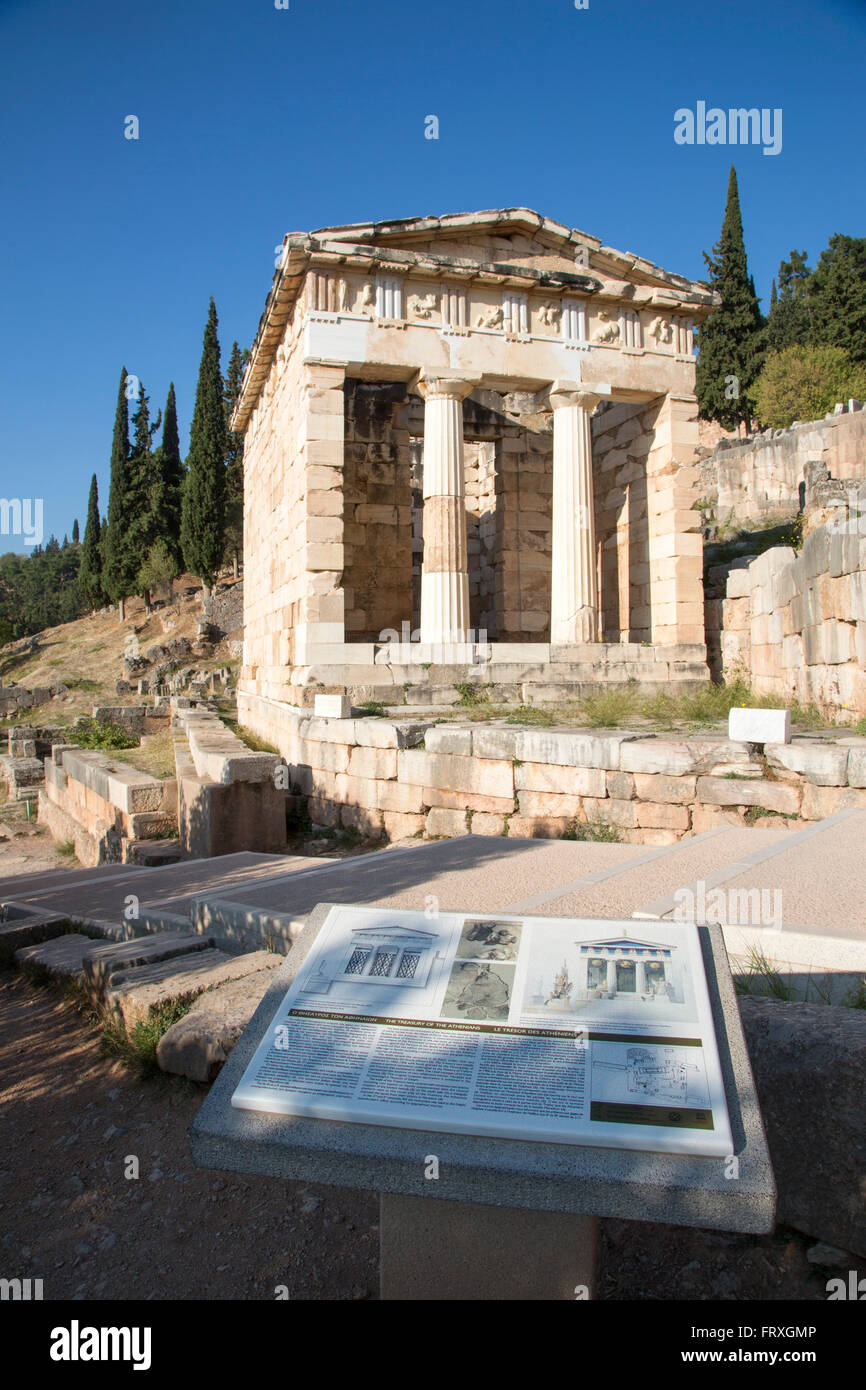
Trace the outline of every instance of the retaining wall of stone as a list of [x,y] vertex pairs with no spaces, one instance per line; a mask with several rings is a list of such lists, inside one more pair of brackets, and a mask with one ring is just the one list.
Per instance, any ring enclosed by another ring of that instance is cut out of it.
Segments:
[[174,779],[160,780],[97,752],[64,745],[54,745],[51,758],[45,758],[45,783],[39,794],[39,820],[45,824],[57,840],[73,842],[78,860],[87,867],[106,862],[127,862],[131,843],[176,828],[177,785]]
[[839,411],[821,420],[796,424],[785,430],[769,430],[740,442],[722,440],[699,465],[703,496],[716,502],[716,516],[721,523],[763,520],[769,517],[794,517],[800,508],[800,486],[804,479],[806,462],[821,460],[835,479],[863,478],[866,459],[866,410],[838,407]]
[[278,748],[289,765],[290,789],[305,796],[313,823],[355,829],[373,837],[456,836],[467,833],[524,837],[561,837],[577,822],[611,825],[626,842],[664,845],[720,825],[763,824],[781,824],[780,817],[813,822],[847,806],[866,806],[866,740],[851,736],[830,740],[796,739],[790,746],[768,745],[762,758],[750,755],[748,746],[719,736],[675,739],[619,732],[579,732],[482,723],[435,722],[431,719],[313,718],[292,706],[239,692],[239,721]]
[[196,708],[183,708],[173,699],[175,727],[179,736],[175,739],[175,762],[178,794],[177,809],[180,839],[183,852],[193,857],[207,857],[247,850],[274,854],[286,850],[286,787],[279,755],[251,750],[214,713]]
[[722,673],[729,680],[745,673],[756,691],[781,696],[804,705],[816,704],[824,714],[843,720],[866,716],[866,515],[822,526],[808,533],[799,554],[789,547],[776,547],[728,572],[724,599],[707,602],[708,649],[720,648]]

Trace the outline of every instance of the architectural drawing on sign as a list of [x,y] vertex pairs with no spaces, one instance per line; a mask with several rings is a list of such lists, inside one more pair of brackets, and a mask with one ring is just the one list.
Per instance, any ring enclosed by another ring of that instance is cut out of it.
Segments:
[[623,996],[640,997],[646,1002],[664,999],[677,1003],[683,1003],[681,963],[677,947],[629,938],[624,934],[616,938],[576,943],[578,950],[575,1002],[603,998],[613,999]]
[[671,1019],[684,1019],[694,1007],[690,976],[682,947],[671,942],[632,937],[624,927],[614,937],[575,937],[572,932],[535,937],[524,989],[524,1009],[534,1014],[561,1015],[570,1018],[583,1015],[616,1017],[627,1014],[645,1018],[647,1023],[658,1023]]
[[303,994],[356,999],[372,986],[391,988],[396,992],[407,989],[424,990],[436,982],[435,964],[444,960],[444,951],[437,949],[440,939],[436,933],[395,924],[388,926],[366,926],[352,929],[319,958],[317,968],[304,982],[301,988]]
[[706,1105],[706,1086],[703,1068],[696,1050],[664,1045],[631,1046],[626,1049],[616,1048],[616,1058],[593,1059],[592,1099],[616,1100],[621,1099],[659,1099],[662,1103],[675,1102],[680,1105],[701,1106]]

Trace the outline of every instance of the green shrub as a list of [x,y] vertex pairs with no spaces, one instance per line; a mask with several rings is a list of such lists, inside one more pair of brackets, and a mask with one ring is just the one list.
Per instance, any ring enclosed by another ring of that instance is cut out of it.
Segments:
[[98,721],[87,717],[69,729],[66,735],[69,741],[80,747],[85,748],[105,750],[127,749],[139,746],[139,739],[131,735],[118,724],[108,721]]
[[760,374],[749,393],[757,416],[764,425],[776,428],[787,428],[796,420],[807,421],[822,418],[838,402],[854,397],[863,398],[866,394],[866,367],[852,362],[848,353],[842,348],[830,346],[792,346],[769,355]]
[[622,837],[617,827],[606,823],[591,822],[580,823],[574,820],[561,836],[562,840],[599,842],[610,843],[621,843]]

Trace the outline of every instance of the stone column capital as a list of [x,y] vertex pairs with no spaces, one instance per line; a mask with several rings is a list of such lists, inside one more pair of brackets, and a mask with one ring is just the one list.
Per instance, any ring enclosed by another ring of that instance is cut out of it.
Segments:
[[422,369],[411,381],[408,388],[410,393],[421,396],[425,401],[438,398],[461,401],[480,385],[480,378],[467,376],[461,372],[447,369]]
[[564,380],[556,380],[544,391],[539,394],[539,405],[543,408],[554,410],[568,406],[578,406],[590,413],[601,400],[611,398],[611,385],[598,383],[592,385]]

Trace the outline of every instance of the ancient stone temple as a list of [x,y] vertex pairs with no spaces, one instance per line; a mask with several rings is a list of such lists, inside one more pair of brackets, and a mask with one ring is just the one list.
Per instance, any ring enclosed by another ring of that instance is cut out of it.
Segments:
[[246,722],[255,727],[249,703],[275,701],[308,706],[317,692],[340,692],[389,704],[433,702],[461,676],[527,698],[527,685],[541,692],[572,692],[594,682],[637,679],[650,685],[707,678],[697,489],[693,328],[713,307],[703,287],[523,208],[326,228],[286,237],[233,422],[245,437],[245,642],[239,693]]

